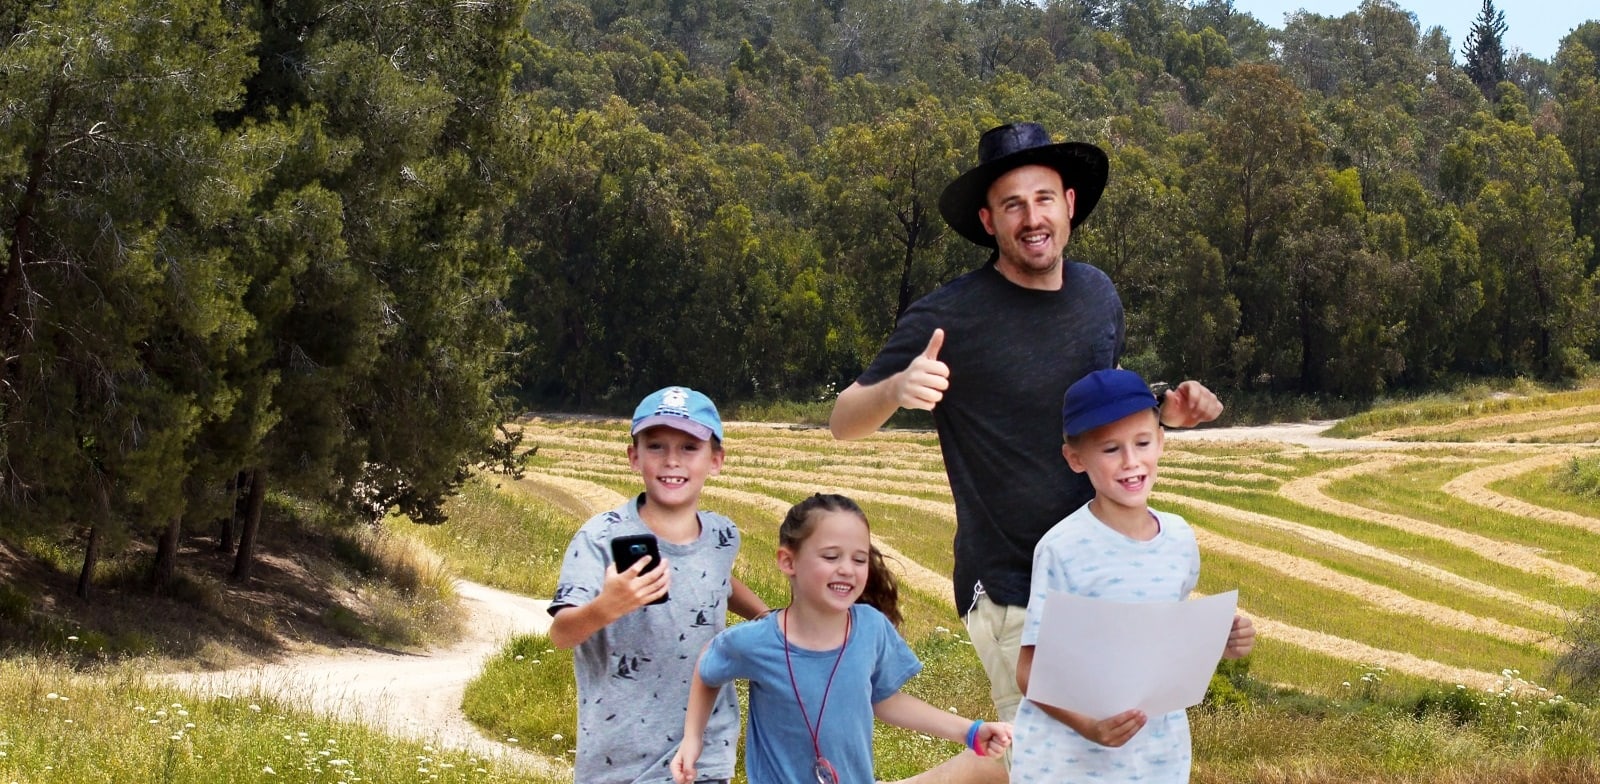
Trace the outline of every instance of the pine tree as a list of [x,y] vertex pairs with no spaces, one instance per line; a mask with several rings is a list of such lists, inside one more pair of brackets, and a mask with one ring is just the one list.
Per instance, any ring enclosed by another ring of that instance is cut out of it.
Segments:
[[1486,97],[1491,97],[1498,84],[1507,78],[1503,42],[1503,35],[1507,28],[1503,12],[1495,9],[1492,0],[1484,0],[1482,9],[1469,33],[1462,52],[1465,60],[1464,69],[1468,75]]

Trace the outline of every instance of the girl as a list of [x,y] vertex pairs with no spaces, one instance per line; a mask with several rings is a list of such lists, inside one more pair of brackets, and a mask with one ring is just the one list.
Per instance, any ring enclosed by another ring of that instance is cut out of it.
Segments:
[[872,748],[873,716],[899,727],[964,743],[980,754],[1000,755],[1012,740],[1010,724],[966,720],[898,691],[922,666],[895,629],[899,621],[896,583],[871,540],[867,521],[860,507],[844,496],[816,494],[791,508],[780,528],[777,563],[790,582],[791,605],[758,620],[727,629],[712,639],[698,662],[686,713],[684,740],[670,766],[676,783],[692,782],[713,700],[720,686],[739,677],[750,680],[745,772],[751,784],[815,781],[826,784],[874,782]]

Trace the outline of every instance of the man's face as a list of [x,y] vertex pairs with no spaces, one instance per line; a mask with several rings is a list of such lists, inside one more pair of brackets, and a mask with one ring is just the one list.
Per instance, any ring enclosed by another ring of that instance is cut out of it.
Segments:
[[978,212],[986,231],[995,236],[999,254],[998,269],[1013,282],[1026,287],[1056,289],[1061,285],[1061,264],[1064,250],[1070,236],[1075,197],[1074,191],[1064,189],[1060,174],[1052,168],[1038,165],[1026,165],[1009,171],[990,186],[987,196],[987,206]]

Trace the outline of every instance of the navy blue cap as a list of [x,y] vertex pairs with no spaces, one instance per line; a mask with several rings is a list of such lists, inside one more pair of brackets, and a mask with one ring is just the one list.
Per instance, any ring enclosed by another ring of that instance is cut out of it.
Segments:
[[1071,385],[1065,395],[1062,413],[1064,435],[1071,437],[1116,421],[1142,410],[1154,408],[1159,404],[1146,382],[1135,372],[1118,368],[1095,371]]

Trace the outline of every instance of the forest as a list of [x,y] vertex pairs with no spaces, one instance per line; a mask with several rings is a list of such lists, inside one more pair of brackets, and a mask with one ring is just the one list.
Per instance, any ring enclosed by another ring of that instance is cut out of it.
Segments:
[[909,302],[986,260],[936,215],[938,192],[974,162],[978,134],[1004,121],[1039,121],[1059,140],[1092,141],[1110,153],[1112,178],[1095,215],[1073,234],[1068,255],[1104,268],[1118,284],[1129,317],[1126,364],[1152,377],[1202,379],[1224,396],[1262,392],[1357,400],[1468,377],[1570,379],[1592,371],[1600,345],[1600,21],[1573,29],[1549,63],[1503,47],[1504,19],[1487,0],[1466,41],[1453,41],[1389,0],[1367,0],[1342,17],[1297,12],[1277,26],[1236,11],[1229,0],[977,0],[416,0],[12,0],[0,8],[0,537],[69,532],[84,549],[84,594],[99,554],[138,539],[156,544],[152,585],[170,582],[185,528],[213,530],[246,578],[264,494],[282,491],[370,519],[391,508],[431,524],[512,411],[533,407],[611,411],[666,383],[688,383],[722,401],[826,400],[854,379]]

